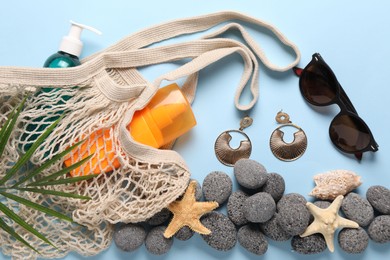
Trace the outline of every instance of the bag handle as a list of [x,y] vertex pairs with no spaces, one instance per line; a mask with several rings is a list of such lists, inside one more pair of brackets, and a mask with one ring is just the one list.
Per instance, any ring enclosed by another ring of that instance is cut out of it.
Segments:
[[[275,27],[271,24],[250,16],[238,12],[230,11],[224,11],[200,16],[179,19],[153,26],[140,31],[127,37],[110,47],[102,51],[103,52],[120,52],[132,49],[138,49],[146,47],[152,44],[176,37],[182,35],[191,34],[204,31],[224,22],[231,20],[237,20],[258,26],[269,30],[287,47],[291,48],[296,57],[293,62],[285,66],[279,66],[272,63],[259,46],[248,33],[242,30],[244,38],[262,61],[269,69],[282,72],[288,70],[297,65],[300,59],[300,53],[298,47],[290,41]],[[214,34],[211,34],[207,37],[210,38],[222,34],[222,30]],[[88,57],[82,61],[87,61],[93,58],[101,52],[94,54]],[[228,25],[224,27],[224,31],[228,30],[232,25]],[[243,28],[237,24],[238,23],[233,23],[234,26]]]
[[[234,28],[239,30],[243,36],[244,40],[262,62],[269,68],[276,71],[285,71],[293,67],[299,62],[300,56],[299,49],[274,27],[269,24],[255,18],[235,12],[229,12],[229,11],[176,20],[151,27],[129,36],[111,47],[108,48],[83,60],[83,65],[77,67],[64,69],[44,69],[5,67],[0,67],[0,85],[5,83],[30,86],[49,86],[57,87],[88,84],[91,77],[104,72],[105,68],[114,67],[113,63],[118,62],[124,66],[130,66],[132,63],[134,67],[159,63],[158,61],[148,63],[141,63],[127,61],[137,55],[136,50],[142,51],[146,49],[139,49],[150,45],[154,43],[178,36],[206,30],[229,20],[239,20],[257,25],[268,29],[276,35],[277,37],[285,46],[290,47],[296,56],[295,60],[287,66],[281,67],[270,62],[260,47],[240,24],[234,23],[226,25],[221,29],[214,33],[207,35],[203,39],[215,37],[230,29]],[[144,82],[125,87],[117,84],[104,75],[103,84],[97,84],[103,93],[112,100],[117,101],[121,101],[136,97],[141,93],[148,84]],[[244,87],[241,83],[236,92],[235,101],[236,107],[240,110],[247,110],[251,109],[258,99],[258,89],[257,85],[258,71],[258,64],[255,62],[254,78],[251,85],[251,90],[253,97],[248,105],[242,105],[238,103]],[[184,87],[186,94],[191,102],[194,98],[198,74],[194,73],[188,79]],[[167,51],[167,49],[149,48],[143,54],[152,53],[153,49],[157,51]],[[175,50],[172,52],[162,52],[155,57],[163,55],[174,55]],[[113,89],[106,90],[109,85],[113,85]],[[132,74],[139,74],[136,70],[132,70]],[[200,42],[198,48],[206,43]],[[139,75],[134,75],[138,78],[143,78]],[[257,59],[253,57],[253,62]]]
[[[225,11],[216,13],[193,17],[175,20],[151,27],[147,28],[125,38],[102,52],[122,52],[126,50],[143,48],[155,43],[163,41],[177,36],[204,31],[224,22],[231,20],[238,20],[256,25],[270,30],[286,47],[290,47],[295,56],[295,60],[286,66],[279,66],[271,62],[267,57],[262,49],[258,44],[250,35],[243,26],[235,22],[227,24],[218,30],[203,37],[200,39],[209,39],[217,37],[229,30],[236,29],[240,32],[245,42],[251,49],[248,53],[252,54],[252,52],[259,58],[266,67],[272,70],[281,72],[286,71],[297,65],[300,59],[300,52],[296,45],[291,42],[278,30],[270,24],[250,16],[245,15],[237,12],[229,11]],[[247,104],[240,104],[240,98],[245,87],[241,82],[236,91],[234,102],[238,110],[249,110],[254,106],[258,99],[259,94],[258,83],[259,71],[256,58],[252,55],[255,62],[255,66],[253,78],[250,88],[252,95],[251,101]],[[192,103],[195,97],[196,90],[198,79],[197,71],[190,75],[182,87],[183,91],[190,103]],[[85,61],[92,59],[94,55],[86,58]]]

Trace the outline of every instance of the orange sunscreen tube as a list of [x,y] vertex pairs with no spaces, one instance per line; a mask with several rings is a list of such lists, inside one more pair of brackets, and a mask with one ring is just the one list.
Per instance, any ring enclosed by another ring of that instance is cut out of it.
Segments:
[[[177,84],[171,84],[158,90],[147,106],[143,109],[135,112],[132,120],[127,128],[134,140],[140,143],[157,148],[169,143],[185,133],[197,124],[190,105]],[[90,161],[70,172],[71,176],[80,176],[92,174],[98,174],[102,172],[109,172],[116,168],[120,167],[114,148],[113,141],[110,136],[111,129],[101,129],[91,134],[82,145],[74,149],[64,162],[67,167],[76,162],[93,154]]]

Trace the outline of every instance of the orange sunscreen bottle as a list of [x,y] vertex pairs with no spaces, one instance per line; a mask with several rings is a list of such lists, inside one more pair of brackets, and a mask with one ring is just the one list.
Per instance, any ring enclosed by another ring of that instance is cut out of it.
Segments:
[[[143,109],[135,112],[132,120],[127,128],[134,140],[140,143],[157,148],[169,143],[185,133],[197,124],[190,105],[177,84],[174,83],[158,90],[147,106]],[[90,161],[70,172],[71,176],[79,176],[93,174],[98,174],[102,172],[109,172],[121,166],[116,156],[110,129],[101,129],[91,134],[82,145],[74,149],[64,162],[67,167],[76,162],[93,154]]]

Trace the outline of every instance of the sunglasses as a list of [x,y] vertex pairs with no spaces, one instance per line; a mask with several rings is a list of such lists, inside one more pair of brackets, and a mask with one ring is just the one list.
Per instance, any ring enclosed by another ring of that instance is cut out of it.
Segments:
[[305,100],[311,104],[317,106],[328,106],[334,104],[339,106],[341,111],[335,116],[330,125],[329,130],[330,139],[337,148],[343,152],[355,155],[358,160],[362,160],[363,152],[370,151],[374,152],[378,151],[378,145],[375,141],[373,136],[367,124],[359,117],[357,112],[350,100],[341,86],[332,70],[326,63],[319,53],[312,54],[312,61],[303,69],[297,68],[293,68],[295,74],[300,77],[299,82],[300,91]]

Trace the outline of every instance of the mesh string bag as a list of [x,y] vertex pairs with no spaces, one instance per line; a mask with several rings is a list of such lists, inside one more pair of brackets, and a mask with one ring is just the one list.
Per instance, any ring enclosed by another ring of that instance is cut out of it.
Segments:
[[[28,94],[28,99],[6,148],[5,155],[0,161],[1,168],[7,170],[47,127],[61,115],[60,123],[32,156],[31,165],[39,165],[81,140],[86,140],[82,145],[83,150],[95,156],[77,170],[77,175],[99,173],[98,177],[70,185],[53,185],[45,188],[90,196],[91,200],[79,200],[25,192],[18,194],[41,205],[50,205],[71,216],[76,223],[68,223],[5,199],[5,204],[16,209],[19,215],[45,235],[57,248],[45,244],[13,223],[8,222],[47,258],[62,257],[72,251],[85,256],[98,254],[111,244],[113,224],[145,221],[166,207],[183,193],[189,182],[190,172],[183,158],[174,150],[153,148],[135,142],[129,133],[127,127],[135,112],[145,107],[161,85],[161,81],[174,81],[180,78],[187,78],[182,88],[190,103],[194,99],[198,73],[201,69],[233,53],[238,53],[244,60],[244,70],[236,93],[235,104],[239,110],[248,110],[256,103],[258,96],[258,58],[271,70],[286,71],[297,64],[300,57],[298,49],[273,27],[254,18],[236,12],[221,12],[213,14],[177,20],[152,27],[129,36],[108,49],[84,59],[79,67],[61,69],[0,67],[0,123],[3,124],[12,109]],[[165,46],[149,47],[153,43],[180,35],[202,31],[232,19],[251,23],[271,30],[282,43],[293,50],[297,57],[292,63],[284,67],[278,67],[269,62],[261,49],[240,24],[233,22],[200,39]],[[16,259],[34,259],[39,255],[0,230],[0,240],[4,254],[11,255]],[[142,77],[137,68],[165,62],[177,61],[182,59],[191,60],[178,68],[159,77],[152,83]],[[64,167],[65,160],[74,163],[87,155],[76,151],[35,177],[36,181]],[[222,33],[232,28],[239,30],[243,36],[245,43],[218,37]],[[241,105],[238,100],[246,85],[250,86],[253,98],[249,104]],[[57,178],[70,178],[69,174]]]

